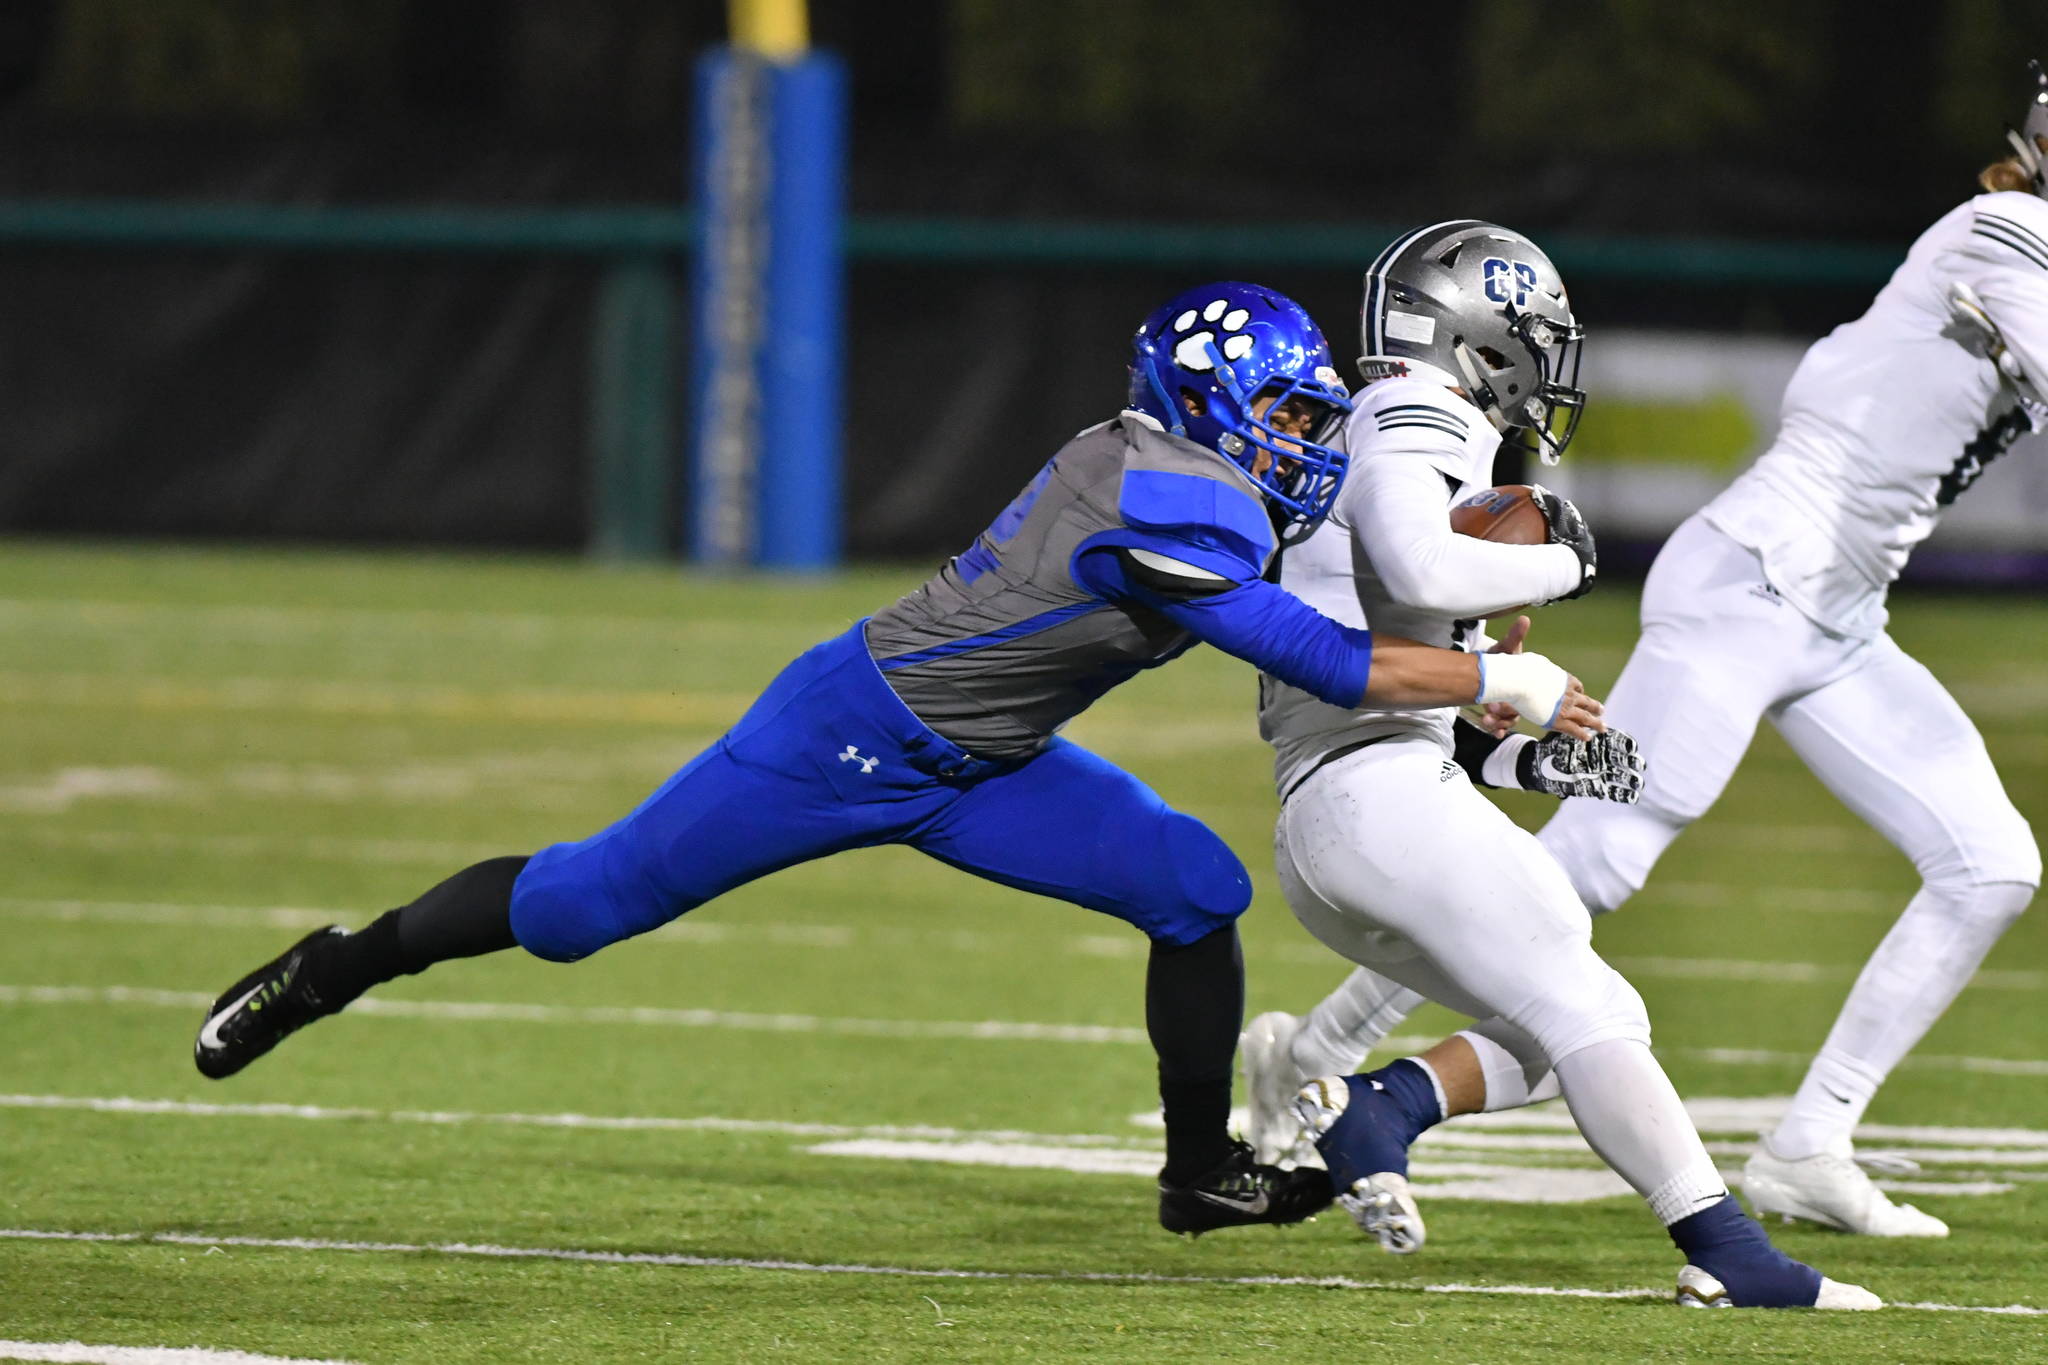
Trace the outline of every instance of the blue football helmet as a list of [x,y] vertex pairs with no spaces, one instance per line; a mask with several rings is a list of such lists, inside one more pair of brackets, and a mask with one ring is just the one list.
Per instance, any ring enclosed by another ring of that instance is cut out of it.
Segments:
[[[1219,281],[1182,292],[1148,316],[1134,337],[1129,406],[1157,420],[1164,429],[1219,452],[1246,472],[1301,528],[1312,527],[1330,512],[1346,471],[1347,456],[1327,444],[1352,408],[1322,332],[1298,304],[1276,292],[1245,283]],[[1305,436],[1287,435],[1266,418],[1288,403],[1309,409],[1313,423]],[[1273,457],[1263,473],[1253,472],[1261,450]],[[1264,417],[1252,414],[1257,399],[1272,397]]]

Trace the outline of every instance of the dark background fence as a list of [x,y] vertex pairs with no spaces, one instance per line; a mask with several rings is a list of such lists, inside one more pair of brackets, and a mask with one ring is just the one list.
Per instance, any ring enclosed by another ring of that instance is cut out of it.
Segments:
[[[896,0],[816,6],[813,38],[848,61],[853,94],[847,398],[849,548],[857,555],[928,555],[956,548],[1060,439],[1119,405],[1125,335],[1157,298],[1201,275],[1252,275],[1302,298],[1348,354],[1358,269],[1397,226],[1468,213],[1510,223],[1554,247],[1594,333],[1628,326],[1805,338],[1856,314],[1915,232],[1963,196],[2020,107],[2024,58],[2048,47],[2040,4],[1955,0],[1905,10],[1819,0],[1760,7],[1613,1],[1454,0],[1427,7],[1177,0]],[[675,330],[691,228],[684,196],[691,62],[724,34],[724,5],[699,0],[11,0],[0,27],[0,530],[571,548],[621,524],[676,528],[683,349]],[[805,421],[802,391],[774,395],[775,421]]]

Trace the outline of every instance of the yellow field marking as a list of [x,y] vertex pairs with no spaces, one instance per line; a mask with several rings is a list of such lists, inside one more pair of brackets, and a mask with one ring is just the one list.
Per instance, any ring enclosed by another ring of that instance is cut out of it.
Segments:
[[651,725],[703,730],[725,728],[738,718],[754,698],[748,694],[645,690],[523,689],[486,690],[371,682],[329,682],[256,677],[198,680],[92,674],[0,673],[0,704],[161,713],[277,711],[286,713],[504,723],[532,722]]

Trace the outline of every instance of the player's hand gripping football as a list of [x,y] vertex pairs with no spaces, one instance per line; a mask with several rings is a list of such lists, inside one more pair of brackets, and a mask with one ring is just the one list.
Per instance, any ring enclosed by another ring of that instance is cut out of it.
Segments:
[[1584,517],[1572,502],[1538,484],[1530,487],[1530,498],[1542,512],[1549,531],[1549,543],[1569,546],[1580,560],[1581,578],[1578,586],[1558,600],[1568,600],[1582,596],[1593,589],[1597,570],[1597,557],[1594,537]]

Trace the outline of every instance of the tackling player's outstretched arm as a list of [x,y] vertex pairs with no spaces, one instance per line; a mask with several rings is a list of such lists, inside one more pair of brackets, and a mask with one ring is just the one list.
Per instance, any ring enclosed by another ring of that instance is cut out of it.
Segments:
[[1195,636],[1330,704],[1351,708],[1361,705],[1428,707],[1505,702],[1529,717],[1547,717],[1546,725],[1581,738],[1602,728],[1599,703],[1586,695],[1576,679],[1540,655],[1479,656],[1342,626],[1276,585],[1254,577],[1241,580],[1221,572],[1222,564],[1197,565],[1168,552],[1176,547],[1164,544],[1150,548],[1102,545],[1076,557],[1076,579],[1112,601],[1136,603],[1160,612]]

